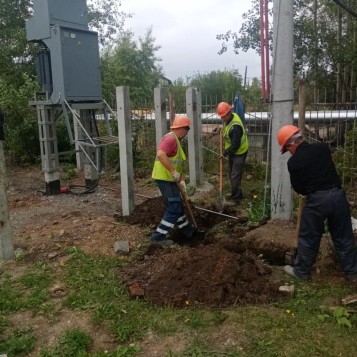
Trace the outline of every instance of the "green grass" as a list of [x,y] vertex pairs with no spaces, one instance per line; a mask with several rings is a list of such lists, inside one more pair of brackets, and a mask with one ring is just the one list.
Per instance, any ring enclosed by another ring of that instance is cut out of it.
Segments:
[[31,329],[14,328],[13,330],[10,330],[8,334],[5,334],[4,331],[1,331],[0,338],[0,353],[5,352],[7,353],[7,357],[18,356],[25,356],[34,349],[36,340],[35,336],[33,334]]
[[[59,272],[42,262],[33,265],[21,276],[15,278],[10,272],[0,276],[0,353],[7,353],[8,357],[28,355],[36,346],[36,335],[30,327],[22,329],[11,322],[12,315],[27,311],[35,315],[40,314],[51,323],[56,318],[60,318],[62,309],[88,314],[99,329],[105,328],[110,332],[116,345],[112,351],[92,352],[94,336],[90,336],[88,332],[77,329],[66,329],[52,347],[43,346],[40,357],[91,357],[110,356],[135,357],[146,345],[141,343],[150,334],[157,336],[159,345],[168,339],[181,344],[182,348],[180,353],[175,352],[173,345],[162,344],[163,356],[174,357],[217,357],[221,356],[244,357],[256,357],[291,356],[298,357],[327,356],[357,356],[357,316],[343,308],[334,312],[322,311],[320,306],[332,297],[337,301],[354,291],[346,285],[327,285],[311,283],[300,284],[295,282],[296,290],[295,296],[283,302],[254,306],[238,306],[227,309],[219,309],[156,307],[143,300],[129,299],[126,289],[118,280],[117,271],[122,263],[118,257],[90,256],[77,249],[71,249],[66,252],[69,258]],[[55,281],[66,287],[68,294],[61,302],[59,306],[54,306],[47,292]]]

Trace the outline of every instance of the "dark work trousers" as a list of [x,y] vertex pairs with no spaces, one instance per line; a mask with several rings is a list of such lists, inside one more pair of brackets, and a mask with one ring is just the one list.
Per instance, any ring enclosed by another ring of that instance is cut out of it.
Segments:
[[247,155],[247,151],[245,154],[239,155],[229,156],[229,174],[231,186],[231,200],[236,202],[240,200],[243,196],[241,185],[242,178],[243,174],[244,165],[246,160]]
[[294,271],[297,276],[308,277],[315,262],[318,254],[321,238],[324,231],[324,223],[327,218],[328,228],[332,238],[336,252],[338,261],[343,271],[347,275],[357,275],[357,250],[352,229],[351,216],[348,202],[345,193],[343,189],[334,188],[334,189],[322,191],[317,191],[307,196],[305,206],[303,210],[299,234],[297,256],[294,263]]
[[160,180],[156,180],[156,183],[162,195],[164,202],[165,207],[165,211],[161,221],[157,227],[155,232],[152,233],[151,240],[154,241],[161,241],[166,239],[167,235],[172,228],[177,225],[180,231],[183,236],[188,238],[192,236],[194,229],[190,222],[188,220],[184,212],[184,208],[182,203],[179,189],[176,182],[172,182]]

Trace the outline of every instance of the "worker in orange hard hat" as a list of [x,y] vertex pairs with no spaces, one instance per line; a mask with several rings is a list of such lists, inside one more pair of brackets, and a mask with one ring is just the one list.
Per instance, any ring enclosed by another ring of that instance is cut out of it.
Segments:
[[351,215],[346,195],[341,186],[341,180],[337,173],[329,147],[326,143],[316,143],[310,144],[305,141],[299,128],[293,125],[285,125],[278,131],[277,138],[282,153],[288,152],[292,155],[287,163],[290,178],[293,189],[299,194],[305,196],[305,205],[303,209],[299,231],[297,255],[294,261],[294,266],[286,265],[283,270],[289,275],[302,280],[308,280],[311,275],[311,270],[318,254],[321,238],[324,231],[324,224],[326,219],[335,248],[339,262],[347,280],[357,282],[357,250],[352,229]]
[[284,153],[287,151],[287,144],[292,142],[296,139],[294,138],[298,138],[302,137],[302,135],[299,128],[293,125],[284,125],[279,131],[277,137],[277,139],[281,149],[281,152]]
[[186,159],[185,154],[180,144],[180,140],[187,136],[190,129],[190,119],[186,116],[176,116],[170,128],[172,130],[162,138],[159,145],[153,169],[152,176],[156,183],[162,195],[165,205],[165,209],[164,216],[151,237],[151,241],[163,245],[169,245],[174,244],[172,240],[167,239],[169,232],[176,224],[183,236],[189,238],[193,235],[194,231],[193,227],[186,217],[181,199],[180,192],[178,185],[179,184],[182,190],[186,191],[185,178],[183,171],[183,164]]
[[241,184],[244,166],[248,152],[249,145],[246,130],[240,118],[237,114],[232,112],[232,106],[225,102],[220,102],[217,107],[217,113],[221,118],[223,122],[223,129],[221,135],[223,135],[224,149],[224,156],[229,158],[229,174],[231,186],[230,202],[225,204],[233,206],[238,204],[243,197],[243,194]]

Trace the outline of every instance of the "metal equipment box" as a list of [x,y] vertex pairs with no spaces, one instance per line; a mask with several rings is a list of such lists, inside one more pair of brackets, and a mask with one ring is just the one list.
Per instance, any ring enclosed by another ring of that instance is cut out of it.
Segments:
[[74,101],[99,101],[102,99],[101,86],[101,78],[98,39],[96,32],[65,28],[57,26],[51,27],[51,38],[43,40],[51,54],[51,62],[53,85],[53,90],[52,101],[65,99],[69,102]]
[[28,20],[26,25],[28,41],[39,43],[38,70],[38,78],[50,104],[58,104],[64,101],[71,102],[102,101],[101,76],[98,37],[97,32],[88,30],[88,14],[85,0],[34,0],[34,16]]

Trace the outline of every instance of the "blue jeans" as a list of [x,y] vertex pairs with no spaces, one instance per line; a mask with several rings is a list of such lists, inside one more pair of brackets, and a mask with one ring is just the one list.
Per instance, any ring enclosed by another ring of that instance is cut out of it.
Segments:
[[167,181],[160,180],[156,180],[156,183],[162,195],[164,201],[165,207],[165,211],[161,221],[157,227],[155,232],[152,233],[151,240],[154,241],[160,241],[164,240],[171,229],[176,225],[179,229],[182,235],[189,239],[194,233],[194,228],[188,220],[184,212],[184,208],[182,203],[179,189],[176,183]]

